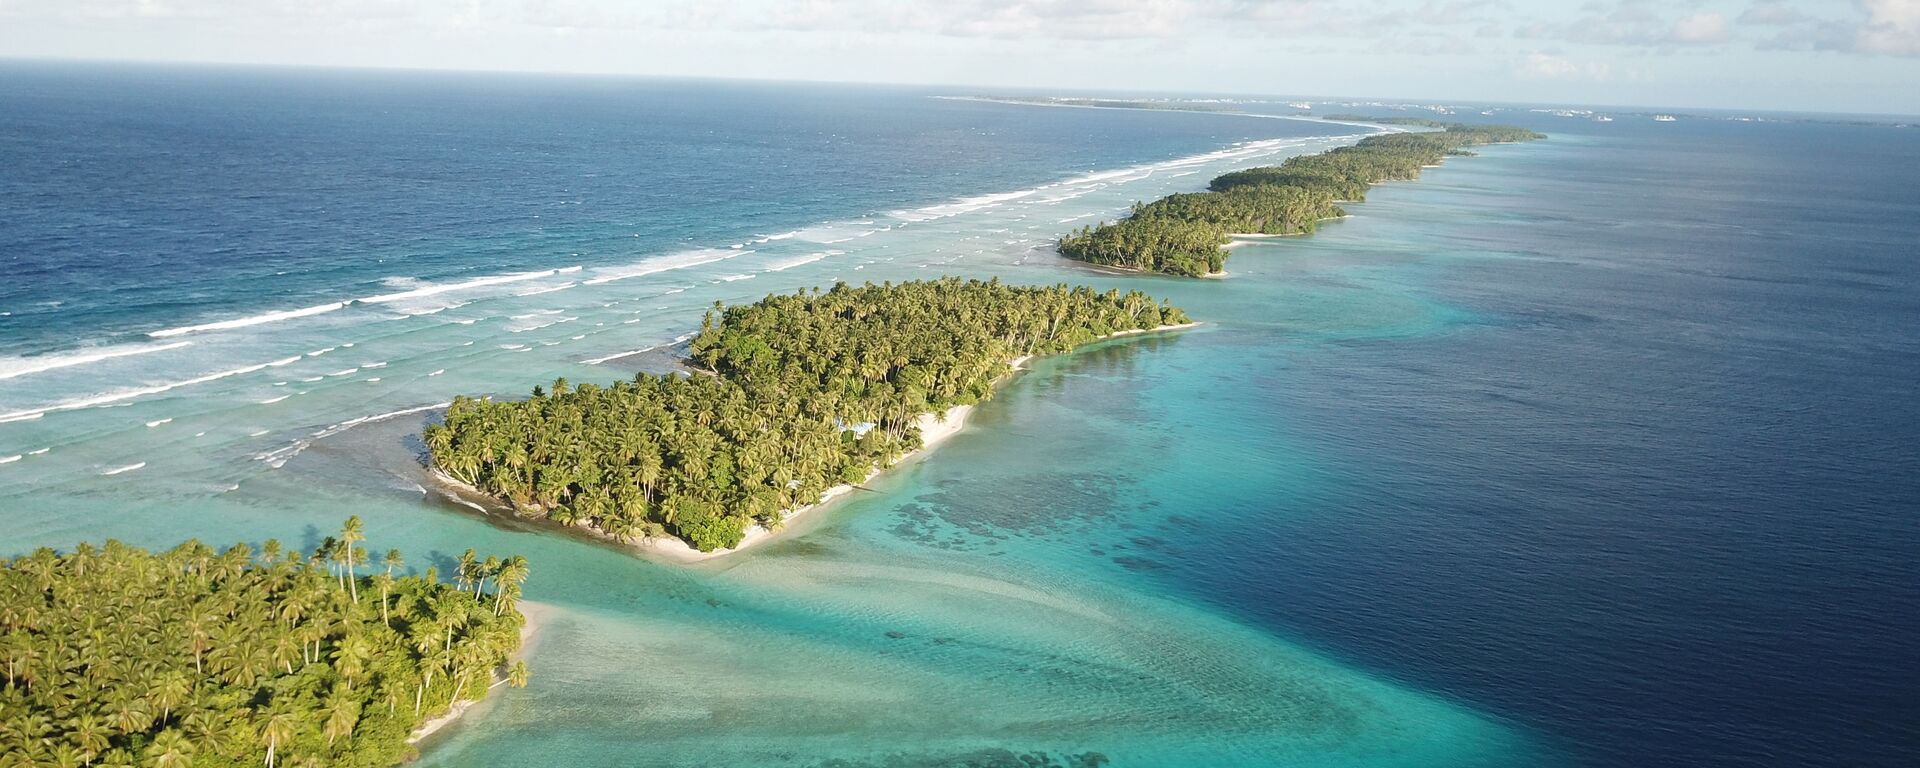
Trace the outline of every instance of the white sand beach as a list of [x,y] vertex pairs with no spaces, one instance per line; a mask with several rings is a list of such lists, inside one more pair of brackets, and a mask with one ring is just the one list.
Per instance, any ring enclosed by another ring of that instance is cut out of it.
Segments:
[[[538,635],[539,628],[556,611],[552,605],[530,601],[522,600],[517,603],[517,608],[525,619],[521,632],[521,643],[514,653],[509,656],[508,663],[524,659],[531,651]],[[475,700],[459,700],[445,714],[427,721],[409,737],[408,744],[417,744],[456,721],[469,711],[479,701]],[[506,678],[497,670],[490,690],[506,683]]]

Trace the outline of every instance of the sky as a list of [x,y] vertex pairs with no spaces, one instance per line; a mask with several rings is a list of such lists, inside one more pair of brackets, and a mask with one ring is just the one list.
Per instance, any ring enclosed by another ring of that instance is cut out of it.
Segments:
[[934,84],[982,89],[1030,86],[1062,95],[1100,91],[1365,97],[1399,99],[1920,114],[1920,0],[976,0],[741,0],[704,2],[612,0],[0,0],[0,57],[556,72]]

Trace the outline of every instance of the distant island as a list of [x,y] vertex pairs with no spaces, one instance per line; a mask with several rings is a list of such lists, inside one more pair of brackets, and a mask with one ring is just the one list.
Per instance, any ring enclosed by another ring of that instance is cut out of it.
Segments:
[[522,643],[524,619],[516,602],[528,569],[525,559],[462,557],[457,585],[441,583],[432,567],[422,576],[396,576],[402,555],[390,550],[367,576],[360,520],[350,517],[342,531],[308,555],[267,540],[258,553],[243,543],[218,552],[195,540],[158,554],[115,541],[77,547],[65,555],[44,548],[6,562],[0,573],[0,735],[10,765],[266,765],[389,766],[411,759],[415,732],[487,693],[497,679],[524,686],[525,664],[509,659]]
[[1240,113],[1240,105],[1228,100],[1217,100],[1122,98],[1017,96],[941,96],[936,98],[990,102],[1020,105],[1095,108]]
[[676,536],[700,552],[739,547],[751,529],[777,530],[791,513],[863,481],[922,445],[927,431],[942,426],[941,416],[991,397],[994,382],[1028,356],[1062,352],[1109,336],[1182,326],[1190,322],[1181,310],[1139,292],[1099,291],[1084,287],[1016,287],[993,281],[947,279],[817,289],[710,311],[689,350],[697,375],[647,374],[606,387],[560,381],[520,402],[456,397],[441,424],[429,427],[423,435],[435,467],[453,480],[504,501],[518,510],[622,540]]
[[1362,201],[1371,183],[1418,178],[1421,170],[1451,156],[1470,156],[1470,146],[1544,139],[1544,135],[1519,127],[1442,124],[1407,118],[1397,120],[1442,126],[1443,130],[1370,136],[1351,146],[1289,159],[1281,165],[1236,171],[1212,179],[1208,192],[1175,194],[1150,204],[1136,204],[1128,218],[1078,230],[1059,239],[1058,251],[1067,258],[1128,270],[1197,277],[1222,273],[1229,253],[1225,247],[1233,235],[1291,235],[1312,233],[1320,221],[1345,215],[1337,203]]
[[1468,125],[1417,117],[1370,116],[1359,114],[1330,114],[1317,117],[1321,120],[1340,122],[1360,122],[1384,125],[1399,125],[1424,127],[1444,130],[1458,126],[1464,127]]

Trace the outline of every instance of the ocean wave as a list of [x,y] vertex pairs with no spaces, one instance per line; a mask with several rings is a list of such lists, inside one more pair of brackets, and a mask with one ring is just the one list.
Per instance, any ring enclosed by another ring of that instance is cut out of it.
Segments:
[[410,317],[426,316],[466,306],[472,302],[468,301],[460,301],[449,304],[438,304],[425,309],[413,308],[402,308],[402,314],[394,319],[402,319]]
[[122,401],[144,396],[164,393],[178,388],[196,385],[230,377],[257,372],[278,365],[284,365],[300,358],[296,356],[284,360],[250,365],[200,376],[180,381],[108,393],[0,415],[0,423],[23,420],[36,419],[51,412],[97,407],[113,407],[129,404]]
[[173,418],[164,418],[144,423],[147,428],[155,428],[164,425],[173,421]]
[[0,457],[0,464],[5,464],[15,462],[20,460],[24,457],[19,454],[16,454],[4,457]]
[[651,346],[582,361],[586,364],[597,365],[613,360],[628,357],[671,347],[689,340],[693,338],[694,334],[683,334],[668,342]]
[[97,348],[75,353],[0,359],[0,380],[62,368],[93,363],[110,359],[160,352],[192,345],[188,340],[154,345],[133,345]]
[[[171,328],[150,332],[149,337],[164,338],[189,334],[237,329],[328,313],[355,305],[372,305],[387,304],[434,296],[445,293],[541,278],[580,268],[580,267],[494,275],[455,283],[426,284],[400,291],[317,305],[298,309],[278,311],[220,321]],[[412,282],[412,278],[389,278],[388,282]]]
[[750,274],[733,274],[719,277],[719,282],[732,282],[753,279],[757,276]]
[[162,338],[197,333],[241,328],[322,314],[345,308],[349,302],[340,301],[298,309],[274,312],[222,321],[165,329],[148,333],[151,338]]
[[258,404],[267,405],[277,403],[287,399],[292,395],[284,395],[260,401]]
[[733,258],[753,252],[745,249],[740,250],[708,248],[674,253],[625,266],[594,269],[595,276],[581,282],[588,285],[596,285],[716,262]]
[[810,254],[803,256],[774,263],[764,269],[768,272],[778,272],[806,264],[820,261],[830,256],[843,254],[845,252],[829,250]]
[[411,407],[404,409],[354,418],[325,427],[304,438],[294,441],[286,446],[254,455],[255,459],[262,461],[277,469],[312,445],[314,441],[335,435],[360,425],[375,422],[400,416],[448,407],[451,402],[442,402],[429,405]]
[[560,285],[549,287],[545,287],[533,290],[514,294],[517,297],[523,297],[532,296],[556,292],[578,286],[581,283],[570,281]]
[[577,270],[581,268],[575,267],[496,275],[455,283],[430,284],[404,291],[361,298],[353,302],[357,304],[381,304],[397,302],[437,295],[443,293],[524,281],[560,274],[565,270]]
[[139,462],[131,465],[128,465],[106,470],[99,472],[100,476],[110,476],[137,470],[145,467],[147,462]]

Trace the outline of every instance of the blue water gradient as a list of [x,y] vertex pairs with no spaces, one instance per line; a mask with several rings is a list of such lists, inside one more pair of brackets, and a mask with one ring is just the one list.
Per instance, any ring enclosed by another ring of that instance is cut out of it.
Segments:
[[[548,606],[527,690],[502,690],[426,748],[424,765],[958,765],[1006,750],[1105,754],[1118,766],[1897,766],[1918,754],[1920,413],[1911,392],[1920,375],[1920,141],[1912,130],[1847,125],[1563,120],[1516,110],[1489,119],[1535,125],[1554,139],[1451,161],[1416,183],[1384,185],[1318,234],[1237,249],[1224,281],[1098,275],[1047,254],[1049,236],[1268,156],[1234,156],[1138,170],[938,213],[917,210],[1215,150],[1234,142],[1339,135],[1348,127],[1210,115],[1036,108],[949,101],[906,89],[451,75],[8,67],[0,81],[0,140],[0,190],[25,211],[0,223],[0,250],[15,278],[0,287],[0,351],[17,367],[40,354],[148,343],[149,331],[517,270],[584,267],[390,316],[370,308],[183,338],[193,346],[0,379],[0,402],[15,408],[253,363],[295,361],[157,393],[0,424],[4,552],[112,535],[144,544],[275,536],[308,547],[350,511],[366,516],[372,544],[405,548],[420,569],[469,547],[530,556],[529,597]],[[514,393],[551,374],[592,381],[663,366],[704,305],[846,279],[908,279],[943,273],[1150,290],[1173,298],[1208,325],[1041,360],[975,413],[967,432],[760,549],[694,569],[651,562],[612,546],[475,514],[435,494],[414,462],[425,411],[364,423],[351,418],[428,406],[458,392]],[[588,276],[662,262],[673,269],[593,286]]]

